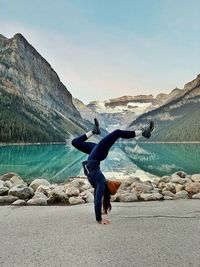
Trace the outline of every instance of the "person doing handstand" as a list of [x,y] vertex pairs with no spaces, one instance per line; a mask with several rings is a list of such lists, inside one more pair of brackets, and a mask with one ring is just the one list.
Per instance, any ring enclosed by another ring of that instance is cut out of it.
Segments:
[[118,181],[107,180],[103,174],[100,169],[100,162],[106,159],[109,151],[113,144],[120,138],[128,139],[137,137],[142,136],[149,139],[154,128],[154,124],[151,120],[148,126],[136,131],[121,130],[119,129],[113,131],[100,140],[98,144],[93,142],[84,142],[94,134],[98,135],[101,133],[98,120],[94,117],[94,129],[80,136],[73,139],[71,143],[76,148],[84,153],[89,154],[88,159],[82,162],[84,173],[87,177],[89,182],[94,189],[94,206],[96,221],[101,224],[108,224],[111,222],[107,219],[102,219],[102,203],[103,205],[103,210],[104,214],[108,214],[112,207],[110,201],[111,195],[115,194],[121,183]]

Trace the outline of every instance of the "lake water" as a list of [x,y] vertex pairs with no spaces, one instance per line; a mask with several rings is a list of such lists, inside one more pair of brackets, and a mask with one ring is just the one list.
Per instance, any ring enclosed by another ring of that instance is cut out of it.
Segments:
[[[175,171],[182,170],[186,171],[189,174],[200,173],[200,144],[166,144],[144,143],[132,143],[126,142],[124,143],[118,143],[113,146],[106,160],[101,163],[102,170],[106,177],[117,177],[129,175],[139,175],[144,177],[144,179],[149,176],[149,174],[161,176],[174,173]],[[49,145],[24,145],[0,146],[0,175],[9,172],[17,172],[25,181],[30,181],[38,177],[47,179],[51,182],[65,181],[70,176],[83,175],[82,164],[80,163],[88,157],[81,152],[70,146],[62,144],[53,144]],[[146,171],[148,174],[146,177]]]

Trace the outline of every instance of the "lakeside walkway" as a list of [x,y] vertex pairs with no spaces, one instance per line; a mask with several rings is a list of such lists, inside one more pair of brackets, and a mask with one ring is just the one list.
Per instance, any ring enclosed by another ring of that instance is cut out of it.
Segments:
[[112,203],[113,209],[109,217],[112,222],[110,225],[101,225],[95,222],[93,210],[93,203],[71,206],[24,206],[20,207],[6,206],[0,206],[0,267],[21,267],[25,266],[32,267],[50,266],[54,267],[61,266],[77,267],[78,266],[97,267],[101,266],[108,267],[161,267],[196,267],[200,266],[200,200],[189,200],[137,202],[126,203],[118,202]]

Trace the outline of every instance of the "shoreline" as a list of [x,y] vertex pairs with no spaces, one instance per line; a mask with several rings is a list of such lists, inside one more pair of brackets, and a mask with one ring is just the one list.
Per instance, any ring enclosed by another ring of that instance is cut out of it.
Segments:
[[[23,143],[19,142],[21,143],[0,143],[0,147],[11,146],[23,146],[40,145],[54,145],[58,144],[59,145],[64,145],[68,143],[66,142],[47,142],[39,143],[41,142],[35,143]],[[135,144],[200,144],[200,141],[152,141],[144,142],[136,141]]]
[[[29,184],[22,179],[17,173],[6,173],[0,177],[0,205],[10,204],[17,205],[49,205],[61,203],[63,204],[70,205],[80,204],[94,202],[94,189],[85,176],[71,176],[67,181],[60,183],[52,183],[45,179],[38,178],[34,180]],[[121,184],[115,195],[111,195],[111,202],[133,202],[163,200],[192,199],[200,199],[200,173],[190,175],[183,171],[179,171],[169,176],[156,177],[152,181],[150,180],[142,181],[141,176],[130,176],[125,179],[114,179],[120,182]],[[112,179],[106,179],[109,180],[114,180]]]

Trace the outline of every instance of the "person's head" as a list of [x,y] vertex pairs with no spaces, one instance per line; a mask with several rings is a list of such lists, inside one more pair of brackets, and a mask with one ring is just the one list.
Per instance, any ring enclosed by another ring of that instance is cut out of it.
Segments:
[[116,180],[107,180],[107,181],[104,192],[103,197],[103,210],[106,215],[112,208],[111,201],[110,203],[111,195],[114,195],[117,191],[119,187],[121,184],[121,182]]

